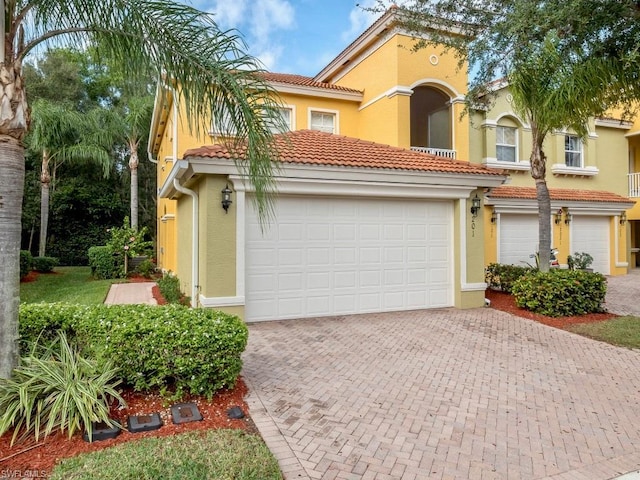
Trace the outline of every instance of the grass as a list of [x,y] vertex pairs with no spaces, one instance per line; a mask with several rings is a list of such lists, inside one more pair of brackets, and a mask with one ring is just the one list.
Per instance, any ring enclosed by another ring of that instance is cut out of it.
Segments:
[[[50,479],[98,479],[140,480],[151,479],[180,480],[185,479],[194,480],[205,479],[228,480],[282,480],[282,476],[277,462],[260,437],[240,430],[211,430],[206,432],[198,431],[172,436],[145,439],[129,442],[107,449],[62,460],[54,469]],[[56,267],[54,274],[40,274],[35,282],[20,283],[21,302],[33,303],[65,302],[83,304],[103,304],[113,280],[92,280],[89,267]]]
[[601,322],[580,324],[572,326],[569,330],[578,334],[618,346],[630,348],[640,348],[640,318],[632,316],[625,316]]
[[53,273],[39,275],[35,282],[20,283],[20,301],[28,303],[45,303],[64,302],[88,305],[103,303],[106,297],[113,280],[92,280],[90,267],[56,267]]
[[122,480],[187,480],[279,480],[283,478],[280,472],[277,462],[260,438],[242,431],[221,429],[204,432],[196,432],[161,438],[150,438],[130,442],[111,448],[78,456],[64,460],[53,469],[50,479],[83,480],[117,479]]

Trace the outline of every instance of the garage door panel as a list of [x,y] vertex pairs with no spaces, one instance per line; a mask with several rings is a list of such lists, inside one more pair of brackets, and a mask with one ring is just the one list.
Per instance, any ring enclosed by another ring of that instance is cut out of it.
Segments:
[[588,216],[574,215],[571,225],[571,253],[580,252],[585,252],[590,254],[594,258],[592,268],[596,271],[605,274],[610,274],[610,241],[609,236],[610,222],[609,217],[595,216]]
[[453,282],[449,270],[452,264],[451,224],[453,216],[452,202],[329,198],[309,198],[280,196],[276,205],[276,223],[284,228],[272,228],[262,237],[255,212],[248,211],[246,237],[246,319],[250,321],[284,318],[294,318],[447,306],[453,303]]
[[531,255],[538,251],[538,239],[539,235],[538,218],[536,214],[502,214],[500,218],[500,250],[499,263],[506,264],[523,265],[532,261]]

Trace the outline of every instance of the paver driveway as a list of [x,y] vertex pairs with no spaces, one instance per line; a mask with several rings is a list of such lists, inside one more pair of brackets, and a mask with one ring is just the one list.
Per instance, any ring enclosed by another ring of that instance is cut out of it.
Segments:
[[640,468],[640,352],[617,348],[491,309],[458,310],[449,309],[252,324],[243,373],[251,392],[248,401],[253,418],[282,467],[287,479],[542,479],[606,479]]

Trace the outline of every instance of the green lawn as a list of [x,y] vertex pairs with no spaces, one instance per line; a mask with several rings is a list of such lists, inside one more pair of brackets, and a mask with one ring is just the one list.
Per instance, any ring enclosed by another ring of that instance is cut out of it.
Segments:
[[578,324],[568,329],[575,333],[618,346],[630,348],[640,348],[640,318],[632,316],[625,316],[602,322]]
[[91,271],[89,267],[56,267],[54,273],[40,274],[35,282],[20,283],[20,301],[28,303],[43,303],[64,302],[82,304],[100,304],[104,302],[113,280],[94,280],[91,276]]
[[115,447],[63,460],[52,472],[51,479],[80,480],[154,480],[158,479],[169,480],[281,480],[282,476],[277,462],[259,437],[237,430],[227,430],[223,429],[204,432],[194,432],[168,437],[143,439],[122,444]]

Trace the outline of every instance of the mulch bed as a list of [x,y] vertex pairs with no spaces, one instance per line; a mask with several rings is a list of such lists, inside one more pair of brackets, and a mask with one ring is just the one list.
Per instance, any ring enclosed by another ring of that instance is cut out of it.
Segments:
[[488,289],[484,296],[491,301],[490,307],[521,317],[536,321],[556,328],[566,329],[572,325],[580,323],[590,323],[604,321],[619,316],[611,313],[596,313],[577,316],[565,317],[551,317],[534,313],[516,306],[514,297],[506,293]]
[[[87,452],[96,451],[134,440],[150,437],[162,437],[191,431],[224,428],[240,429],[254,433],[258,431],[248,415],[248,408],[244,400],[248,389],[240,377],[234,389],[220,391],[210,401],[203,397],[189,396],[179,402],[195,402],[204,419],[200,421],[178,424],[173,424],[170,413],[170,404],[157,394],[144,394],[127,390],[121,394],[127,403],[127,409],[113,409],[112,417],[126,426],[127,415],[138,415],[159,412],[164,425],[158,430],[133,434],[124,429],[116,438],[89,443],[83,440],[81,433],[76,433],[69,439],[67,434],[57,433],[37,442],[31,439],[10,446],[12,431],[0,437],[0,472],[21,472],[23,478],[31,472],[38,472],[40,478],[47,476],[55,464],[63,459]],[[238,405],[246,415],[243,419],[228,419],[227,410]]]

